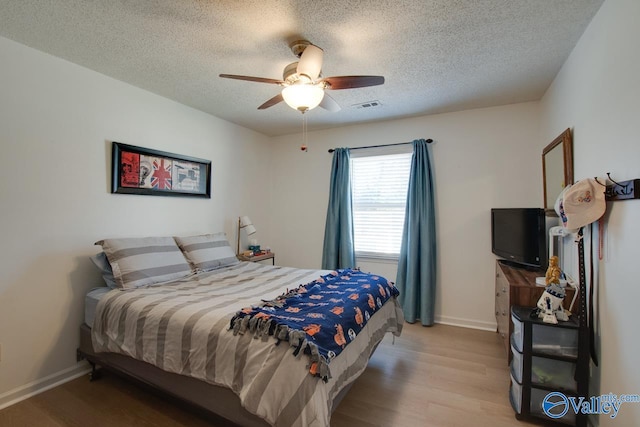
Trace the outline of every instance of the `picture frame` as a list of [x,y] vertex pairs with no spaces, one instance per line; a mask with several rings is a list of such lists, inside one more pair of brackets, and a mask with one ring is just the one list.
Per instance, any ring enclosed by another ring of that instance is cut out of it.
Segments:
[[544,207],[547,216],[557,216],[554,206],[556,200],[566,186],[573,183],[573,173],[572,136],[571,129],[569,127],[543,149],[542,156],[543,187]]
[[145,195],[211,198],[211,161],[194,157],[182,155],[125,144],[113,141],[112,146],[112,193]]

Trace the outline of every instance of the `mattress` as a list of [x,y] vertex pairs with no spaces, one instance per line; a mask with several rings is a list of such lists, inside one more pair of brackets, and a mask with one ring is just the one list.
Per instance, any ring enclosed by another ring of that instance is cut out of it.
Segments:
[[85,322],[89,327],[93,327],[95,316],[96,310],[98,303],[103,296],[112,290],[111,288],[107,287],[98,287],[90,290],[87,294],[85,298]]
[[276,339],[268,336],[260,337],[248,333],[236,336],[228,329],[235,311],[265,299],[273,299],[284,291],[318,278],[322,271],[304,270],[251,263],[241,263],[234,266],[190,277],[160,286],[124,291],[92,290],[90,299],[95,303],[92,339],[96,351],[117,353],[150,363],[165,371],[189,376],[202,381],[230,388],[238,395],[244,408],[275,426],[327,426],[335,396],[365,369],[369,356],[387,331],[400,335],[403,320],[400,307],[394,297],[381,306],[342,354],[331,360],[331,377],[327,382],[310,375],[308,357],[301,352],[296,356],[289,345],[275,345]]

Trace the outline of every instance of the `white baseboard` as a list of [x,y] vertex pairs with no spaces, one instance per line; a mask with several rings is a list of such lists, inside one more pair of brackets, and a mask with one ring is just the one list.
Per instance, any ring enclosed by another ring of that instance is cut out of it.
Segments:
[[459,318],[448,316],[440,316],[436,315],[434,319],[435,323],[468,328],[482,330],[487,331],[496,332],[497,326],[495,322],[485,322],[474,320],[469,319]]
[[76,365],[66,369],[29,383],[4,393],[0,395],[0,410],[60,385],[86,374],[91,371],[86,362],[80,362]]

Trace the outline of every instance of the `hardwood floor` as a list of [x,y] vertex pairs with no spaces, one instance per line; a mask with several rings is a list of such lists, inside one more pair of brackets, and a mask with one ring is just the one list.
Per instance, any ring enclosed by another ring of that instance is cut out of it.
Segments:
[[[498,334],[443,325],[426,328],[418,324],[405,324],[402,336],[395,339],[394,345],[390,335],[385,338],[371,360],[366,370],[334,413],[331,420],[331,427],[410,426],[441,427],[467,426],[484,427],[523,427],[533,425],[515,420],[508,398],[509,376],[505,353]],[[100,380],[91,382],[84,376],[0,411],[0,425],[6,427],[38,426],[43,427],[161,426],[222,427],[227,424],[223,421],[210,420],[106,372]]]
[[428,328],[415,324],[405,324],[402,336],[396,339],[393,346],[391,336],[387,336],[371,360],[367,369],[354,385],[349,393],[332,417],[332,427],[351,426],[419,426],[440,427],[467,426],[508,427],[533,425],[516,420],[508,398],[510,379],[505,352],[498,335],[494,333],[442,325],[438,325]]

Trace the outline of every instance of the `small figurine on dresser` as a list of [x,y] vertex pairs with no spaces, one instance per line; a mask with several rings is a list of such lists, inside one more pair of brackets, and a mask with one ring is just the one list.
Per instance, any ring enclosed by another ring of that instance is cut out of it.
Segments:
[[558,265],[558,256],[552,256],[549,261],[549,265],[545,277],[546,287],[544,292],[538,301],[537,305],[538,309],[538,317],[543,319],[545,323],[557,324],[559,320],[564,321],[568,321],[568,316],[562,305],[565,294],[565,290],[560,283],[560,278],[562,274],[561,270]]
[[545,279],[545,283],[547,286],[553,283],[560,284],[560,278],[562,274],[560,267],[558,265],[558,257],[554,255],[549,260],[549,266],[546,272]]

